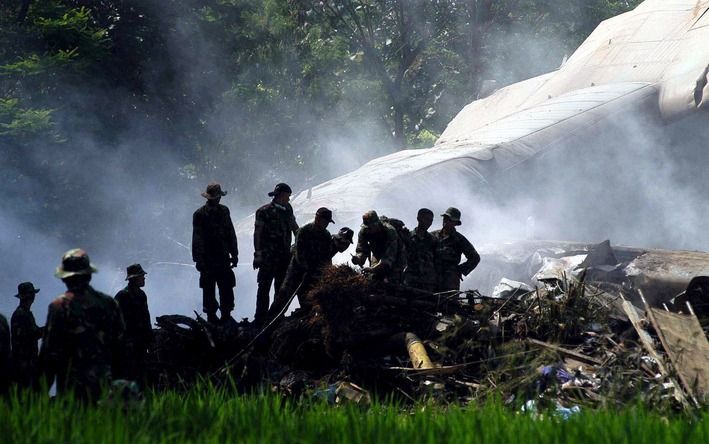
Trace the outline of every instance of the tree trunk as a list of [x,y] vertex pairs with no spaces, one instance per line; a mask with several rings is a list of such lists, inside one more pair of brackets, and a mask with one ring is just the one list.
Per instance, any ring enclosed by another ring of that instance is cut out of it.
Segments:
[[18,14],[17,18],[17,22],[19,23],[23,23],[28,13],[29,8],[32,0],[22,0]]

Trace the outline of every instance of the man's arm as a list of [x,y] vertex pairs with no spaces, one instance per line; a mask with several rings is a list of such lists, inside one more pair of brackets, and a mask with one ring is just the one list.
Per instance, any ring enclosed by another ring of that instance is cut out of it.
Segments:
[[301,266],[307,268],[309,260],[307,253],[307,249],[308,243],[307,235],[304,231],[300,230],[295,234],[295,246],[293,254],[296,263]]
[[227,207],[226,214],[228,243],[227,247],[229,252],[231,256],[232,266],[236,266],[238,263],[238,242],[233,223],[231,219],[229,211]]
[[37,325],[35,319],[34,321],[34,317],[31,317],[30,320],[34,333],[34,337],[35,341],[40,340],[42,337],[44,333],[44,328]]
[[370,258],[371,250],[363,229],[359,229],[358,238],[356,248],[356,254],[352,258],[353,264],[361,266],[365,264],[366,260]]
[[458,266],[458,269],[463,276],[467,276],[470,272],[476,268],[479,263],[481,258],[478,253],[470,242],[462,235],[459,236],[461,245],[461,249],[463,254],[467,260],[463,263]]
[[258,269],[261,265],[263,259],[262,256],[262,236],[265,223],[262,210],[260,209],[256,211],[255,218],[255,222],[253,242],[254,246],[254,253],[253,268]]
[[199,213],[195,212],[193,216],[193,223],[192,246],[192,259],[197,265],[198,271],[201,267],[201,265],[204,261],[204,245],[203,226],[201,218]]
[[143,291],[142,293],[142,298],[141,302],[143,310],[143,314],[144,318],[142,324],[144,340],[146,341],[146,346],[150,343],[153,337],[151,318],[147,301],[147,297]]
[[299,227],[296,221],[292,207],[288,204],[289,219],[288,224],[289,222],[289,227],[293,234],[293,235],[297,235],[297,233],[299,229]]

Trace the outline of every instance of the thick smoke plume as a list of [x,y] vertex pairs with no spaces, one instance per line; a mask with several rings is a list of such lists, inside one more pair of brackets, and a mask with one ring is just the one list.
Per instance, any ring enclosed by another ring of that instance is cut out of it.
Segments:
[[[79,246],[87,250],[100,271],[94,278],[95,288],[113,295],[124,285],[125,266],[140,261],[149,272],[146,289],[152,314],[201,312],[201,296],[190,254],[192,212],[204,203],[199,194],[210,180],[219,180],[230,193],[222,202],[230,207],[235,223],[269,200],[265,193],[278,181],[290,182],[296,192],[350,170],[393,149],[380,139],[386,128],[374,117],[361,121],[360,132],[341,134],[336,125],[320,132],[323,148],[308,171],[276,169],[278,154],[261,155],[265,147],[251,147],[240,153],[220,150],[219,141],[239,135],[228,131],[231,126],[245,127],[251,117],[226,102],[214,107],[212,118],[204,126],[216,142],[209,150],[212,168],[210,173],[195,177],[186,166],[191,160],[173,154],[174,134],[130,121],[116,134],[110,155],[92,135],[90,115],[83,118],[87,128],[71,128],[72,117],[58,123],[80,134],[72,145],[58,149],[35,145],[24,160],[34,174],[22,174],[0,157],[0,177],[11,178],[0,190],[0,252],[1,313],[9,317],[17,301],[12,296],[18,283],[29,279],[42,289],[35,306],[38,321],[42,325],[48,303],[64,289],[53,273],[64,251]],[[449,206],[458,206],[463,212],[462,232],[476,245],[528,237],[592,242],[610,238],[613,243],[649,247],[709,250],[706,233],[709,207],[704,197],[709,189],[702,170],[707,163],[706,141],[709,136],[704,114],[663,126],[631,115],[617,122],[617,128],[590,141],[587,146],[576,146],[515,169],[495,184],[495,189],[482,191],[463,178],[442,176],[440,187],[417,197],[415,204],[401,206],[389,216],[400,218],[413,228],[417,207],[429,207],[439,214]],[[161,63],[172,64],[184,70],[184,81],[191,94],[208,93],[210,86],[228,84],[228,73],[219,71],[219,61],[201,59],[202,48],[212,45],[209,35],[178,27],[166,36],[170,49]],[[499,85],[557,68],[567,51],[563,44],[544,42],[525,52],[527,59],[507,58],[514,65],[488,67],[484,74],[500,78]],[[236,317],[252,317],[255,304],[255,271],[251,269],[251,240],[248,233],[239,238],[241,252],[236,293]],[[70,85],[73,103],[100,105],[120,102],[121,91],[84,90]],[[51,183],[68,176],[74,185],[90,192],[87,200],[75,200],[69,190],[52,190]],[[43,195],[66,193],[57,199],[65,204],[60,210],[45,207]],[[196,69],[206,66],[216,67],[206,81]],[[357,229],[356,221],[337,221]],[[521,40],[532,43],[533,37],[517,36]],[[534,233],[530,233],[530,216],[534,221]],[[310,121],[307,110],[303,110],[304,121]],[[150,87],[160,88],[159,78]],[[235,184],[252,183],[249,189]],[[347,253],[337,257],[347,261]],[[551,55],[549,48],[559,48]]]

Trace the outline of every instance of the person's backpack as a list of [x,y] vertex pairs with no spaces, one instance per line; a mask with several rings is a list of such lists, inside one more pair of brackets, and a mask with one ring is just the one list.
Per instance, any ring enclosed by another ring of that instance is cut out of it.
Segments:
[[397,232],[399,241],[398,246],[397,256],[402,269],[405,268],[407,260],[407,251],[411,237],[410,230],[406,227],[404,222],[398,219],[385,216],[381,216],[380,221],[393,227]]

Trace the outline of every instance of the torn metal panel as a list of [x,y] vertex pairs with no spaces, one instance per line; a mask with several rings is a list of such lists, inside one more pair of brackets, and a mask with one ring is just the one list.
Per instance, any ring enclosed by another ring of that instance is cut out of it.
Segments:
[[623,290],[636,306],[643,307],[637,291],[643,291],[649,303],[654,306],[667,302],[683,291],[694,277],[709,274],[709,253],[683,251],[651,250],[602,244],[608,255],[612,254],[618,262],[615,266],[586,268],[581,266],[588,255],[598,244],[591,244],[553,241],[520,241],[479,248],[483,259],[471,279],[471,284],[485,294],[491,294],[495,286],[504,278],[532,284],[538,281],[568,277],[579,277],[582,269],[587,269],[586,278],[590,282],[611,284]]
[[649,250],[628,264],[626,268],[626,273],[633,288],[639,289],[643,291],[647,300],[653,307],[670,300],[685,289],[694,276],[709,275],[709,254],[701,252],[654,250]]

